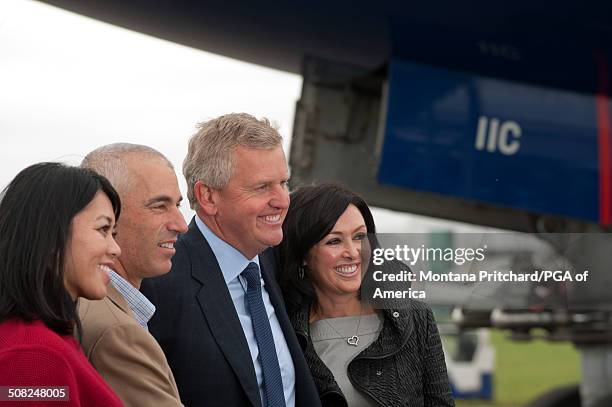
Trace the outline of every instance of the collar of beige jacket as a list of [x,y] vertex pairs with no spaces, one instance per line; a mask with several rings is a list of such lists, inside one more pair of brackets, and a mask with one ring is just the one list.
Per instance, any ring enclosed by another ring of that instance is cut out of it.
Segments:
[[124,312],[131,317],[135,318],[133,313],[127,302],[120,292],[116,289],[111,282],[107,287],[107,295],[108,299],[112,302]]

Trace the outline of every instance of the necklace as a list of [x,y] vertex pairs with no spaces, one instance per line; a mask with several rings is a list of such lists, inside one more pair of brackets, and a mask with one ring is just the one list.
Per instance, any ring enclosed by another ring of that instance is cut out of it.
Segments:
[[[347,338],[346,338],[348,345],[353,346],[358,346],[359,338],[358,334],[362,315],[363,311],[363,306],[362,304],[359,316],[358,321],[357,327],[355,331],[355,334]],[[323,319],[328,326],[339,335],[339,338],[345,338],[345,336],[340,333],[328,320],[329,319]]]

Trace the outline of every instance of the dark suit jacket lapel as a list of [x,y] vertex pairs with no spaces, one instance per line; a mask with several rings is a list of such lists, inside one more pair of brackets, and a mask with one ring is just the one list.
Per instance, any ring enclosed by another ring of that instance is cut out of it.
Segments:
[[[281,315],[286,316],[285,308],[281,293],[275,278],[275,266],[273,257],[271,252],[267,250],[259,256],[261,272],[265,283],[265,287],[269,295],[271,302],[275,309],[279,322]],[[285,328],[281,322],[281,326],[286,337]],[[289,322],[288,318],[286,322]]]
[[297,406],[301,399],[302,384],[308,379],[303,376],[309,373],[304,357],[295,332],[287,314],[280,289],[276,280],[274,271],[276,269],[274,257],[270,249],[259,256],[262,273],[267,291],[286,341],[293,361],[295,374],[296,404]]
[[189,253],[193,253],[192,264],[192,277],[203,286],[197,295],[197,300],[219,347],[232,367],[251,403],[255,406],[261,406],[261,400],[255,372],[251,360],[251,356],[245,336],[227,286],[223,278],[221,270],[212,250],[193,220],[185,237],[185,242],[189,246]]

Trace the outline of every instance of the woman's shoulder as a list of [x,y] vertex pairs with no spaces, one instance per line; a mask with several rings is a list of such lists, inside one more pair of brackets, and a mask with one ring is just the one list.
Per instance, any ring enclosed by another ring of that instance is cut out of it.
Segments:
[[[57,386],[69,388],[72,403],[72,391],[75,396],[74,405],[100,405],[117,406],[121,405],[120,401],[88,362],[74,338],[60,335],[51,330],[41,321],[24,321],[12,320],[0,323],[0,367],[0,384],[8,384],[18,386]],[[91,402],[83,403],[90,397],[95,397],[96,403]],[[9,333],[6,337],[2,335]]]
[[44,353],[56,353],[61,356],[65,356],[67,352],[78,350],[78,345],[74,338],[60,335],[49,328],[41,320],[27,321],[19,319],[10,319],[0,323],[0,352],[6,352],[17,349],[23,349],[24,347]]
[[403,336],[423,333],[429,330],[429,325],[434,322],[433,312],[428,304],[417,300],[410,299],[402,302],[401,306],[394,308],[387,308],[382,310],[385,321],[397,330],[402,332]]
[[4,373],[13,372],[14,374],[5,375],[0,372],[0,382],[25,385],[36,385],[40,383],[58,383],[68,385],[75,383],[82,365],[87,361],[84,356],[79,350],[77,342],[71,337],[61,336],[49,328],[41,321],[26,321],[13,319],[0,323],[0,365],[9,369],[2,369]]
[[386,318],[420,320],[424,318],[426,319],[433,315],[431,307],[426,303],[418,300],[410,299],[405,299],[396,307],[389,307],[382,310]]

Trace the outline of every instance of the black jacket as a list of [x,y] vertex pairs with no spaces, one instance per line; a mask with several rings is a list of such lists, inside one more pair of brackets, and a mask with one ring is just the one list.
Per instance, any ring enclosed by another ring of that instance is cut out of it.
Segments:
[[[382,310],[384,321],[379,337],[348,364],[348,377],[355,388],[369,396],[380,405],[392,407],[405,406],[454,406],[450,388],[440,339],[432,312],[426,304],[411,300],[406,309],[390,310]],[[294,311],[289,314],[319,392],[324,407],[347,406],[347,402],[331,372],[318,356],[314,348],[309,332],[309,306]]]
[[[181,399],[186,407],[232,407],[261,406],[261,400],[254,368],[246,339],[232,300],[215,255],[193,220],[188,232],[180,236],[175,246],[176,252],[172,260],[172,270],[164,276],[143,280],[142,291],[157,307],[155,314],[149,322],[150,333],[157,339],[165,354],[175,377]],[[260,256],[260,266],[269,296],[290,351],[295,371],[296,406],[315,407],[320,405],[317,391],[286,312],[281,293],[274,278],[275,266],[273,257],[265,253]]]

